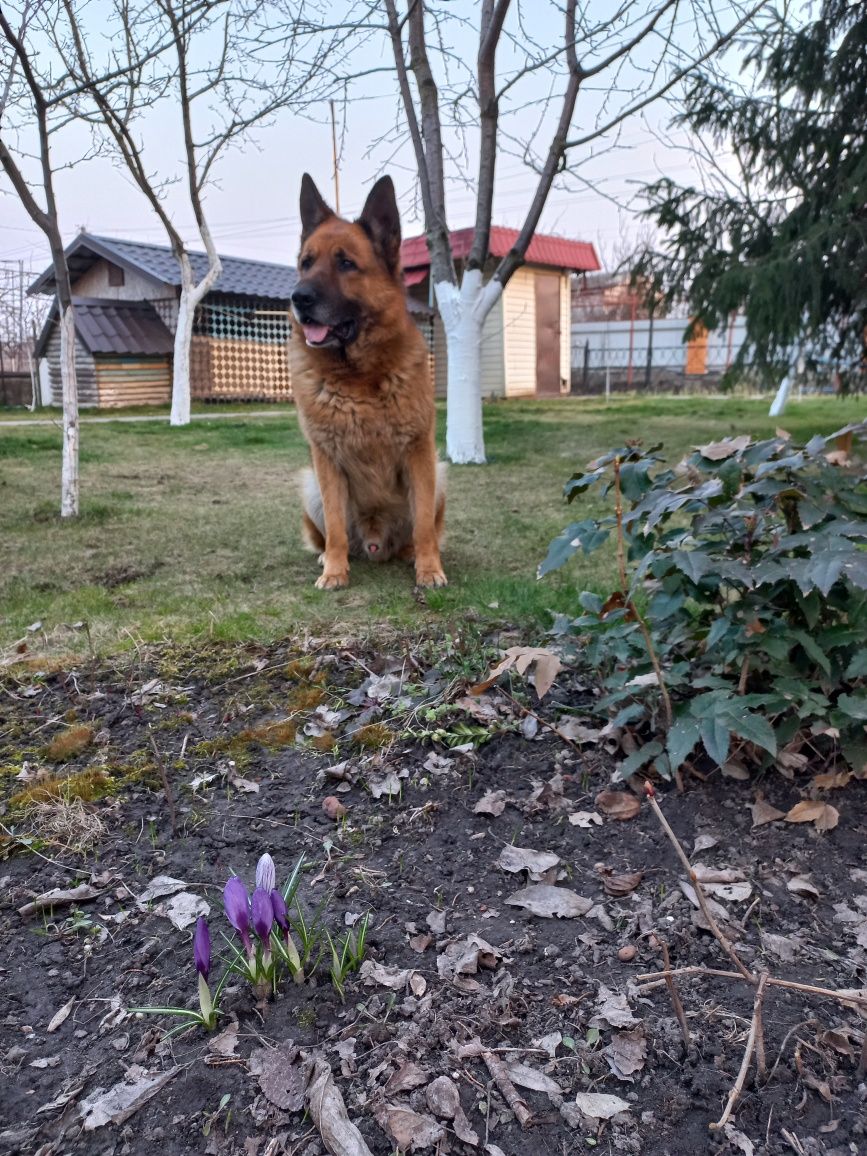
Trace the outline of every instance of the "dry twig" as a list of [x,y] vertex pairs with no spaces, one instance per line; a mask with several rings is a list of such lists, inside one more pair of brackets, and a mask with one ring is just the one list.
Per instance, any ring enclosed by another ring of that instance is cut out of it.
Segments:
[[743,977],[754,984],[758,982],[758,977],[753,975],[741,961],[730,942],[722,932],[712,914],[700,883],[681,844],[664,815],[655,797],[654,789],[650,783],[645,782],[645,794],[660,823],[684,866],[695,892],[703,914],[710,930]]
[[684,1010],[671,970],[670,958],[667,944],[663,940],[659,940],[666,973],[665,981],[669,992],[673,1007],[681,1029],[685,1048],[689,1049],[691,1042],[691,1037]]
[[497,1055],[487,1049],[482,1049],[481,1056],[504,1099],[513,1112],[522,1128],[527,1128],[532,1121],[532,1113],[526,1103],[518,1092],[509,1076],[506,1068]]
[[[744,1055],[738,1075],[734,1084],[730,1091],[726,1105],[720,1120],[709,1125],[710,1129],[714,1131],[721,1130],[728,1121],[736,1103],[742,1092],[751,1060],[762,1030],[762,1008],[766,983],[768,977],[766,973],[760,976],[755,995],[753,1015]],[[762,1041],[761,1048],[761,1053],[764,1057],[764,1046]]]
[[[712,917],[700,884],[681,844],[659,807],[652,784],[645,782],[645,794],[661,825],[688,873],[709,928],[738,970],[734,971],[695,966],[672,969],[663,943],[665,968],[662,972],[645,973],[636,977],[637,982],[646,984],[637,991],[642,992],[666,983],[677,1013],[679,1001],[673,982],[675,976],[694,975],[710,976],[749,983],[755,987],[753,1015],[745,1051],[737,1078],[729,1093],[721,1119],[708,1126],[715,1131],[725,1127],[742,1092],[751,1060],[755,1053],[759,1077],[764,1076],[766,1069],[762,1014],[766,987],[778,987],[819,997],[833,999],[845,1005],[867,1012],[867,997],[855,991],[829,989],[774,977],[767,973],[755,974],[746,968]],[[867,1072],[867,1033],[866,1032],[858,1071],[859,1079]]]
[[[845,1005],[853,1005],[867,1010],[867,996],[862,996],[857,991],[846,989],[835,990],[775,977],[767,975],[766,986],[782,988],[820,997],[833,999]],[[635,977],[636,981],[644,986],[637,989],[641,994],[664,984],[668,976],[697,975],[744,981],[745,977],[734,971],[710,968],[697,965],[690,965],[668,971],[659,971],[641,974]],[[748,976],[746,982],[758,982],[758,977]]]

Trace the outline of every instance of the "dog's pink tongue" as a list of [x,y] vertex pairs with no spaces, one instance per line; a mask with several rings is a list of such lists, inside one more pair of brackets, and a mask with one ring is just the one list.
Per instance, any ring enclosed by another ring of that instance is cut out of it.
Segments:
[[329,327],[322,325],[308,325],[302,326],[307,343],[313,345],[320,344],[327,338],[329,331]]

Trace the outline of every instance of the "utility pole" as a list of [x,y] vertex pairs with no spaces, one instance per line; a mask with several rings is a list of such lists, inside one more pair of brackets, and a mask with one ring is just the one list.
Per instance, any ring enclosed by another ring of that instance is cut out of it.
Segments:
[[335,212],[340,215],[339,180],[336,129],[336,124],[334,100],[329,100],[331,116],[332,138],[333,172],[334,193],[335,201]]

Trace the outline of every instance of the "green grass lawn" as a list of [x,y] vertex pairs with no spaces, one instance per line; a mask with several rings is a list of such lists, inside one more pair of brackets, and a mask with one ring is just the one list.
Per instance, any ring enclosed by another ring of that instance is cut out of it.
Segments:
[[[0,427],[0,649],[23,636],[29,624],[41,620],[46,637],[35,636],[32,644],[67,651],[87,645],[68,625],[86,620],[95,647],[111,650],[142,640],[195,638],[264,639],[299,632],[366,632],[386,623],[400,629],[481,619],[549,622],[548,611],[576,609],[575,593],[584,587],[606,592],[614,581],[613,558],[604,554],[580,560],[568,571],[537,582],[534,569],[565,522],[599,509],[590,501],[567,508],[560,494],[566,478],[595,455],[630,438],[664,442],[668,459],[676,462],[689,446],[733,433],[768,434],[779,424],[767,418],[768,402],[736,399],[658,399],[603,401],[582,399],[495,403],[485,408],[488,466],[450,468],[445,561],[450,587],[415,600],[409,566],[354,563],[350,589],[332,594],[315,591],[316,560],[301,547],[296,475],[308,456],[291,408],[276,417],[201,421],[179,430],[158,422],[82,426],[80,519],[59,520],[60,427]],[[813,399],[792,405],[783,423],[796,439],[826,432],[864,416],[861,400]]]

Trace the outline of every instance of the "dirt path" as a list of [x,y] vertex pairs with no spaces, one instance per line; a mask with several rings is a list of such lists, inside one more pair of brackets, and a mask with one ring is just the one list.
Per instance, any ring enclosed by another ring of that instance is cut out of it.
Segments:
[[[192,421],[205,421],[231,419],[266,418],[285,417],[286,410],[268,410],[262,411],[244,410],[236,411],[205,413],[194,413],[190,415]],[[160,422],[168,424],[169,418],[168,414],[134,416],[124,415],[97,417],[81,416],[78,424],[85,425],[148,422]],[[12,428],[32,426],[62,427],[62,418],[59,413],[57,418],[38,418],[6,419],[0,420],[0,428]]]

